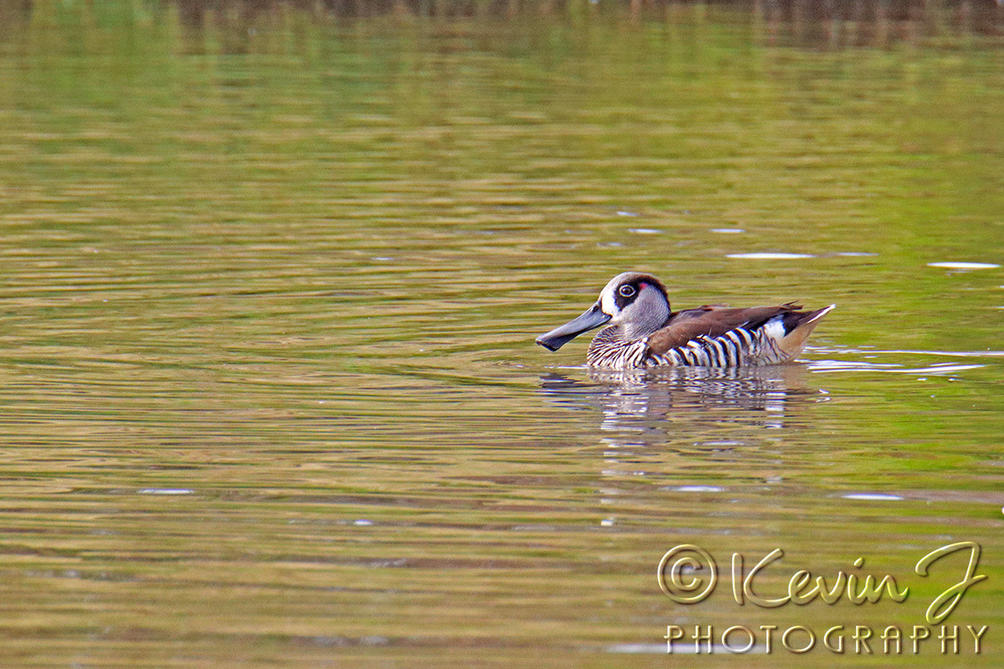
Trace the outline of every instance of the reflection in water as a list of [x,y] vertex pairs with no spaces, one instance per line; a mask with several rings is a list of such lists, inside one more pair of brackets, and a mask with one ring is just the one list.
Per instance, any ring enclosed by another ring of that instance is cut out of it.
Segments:
[[544,375],[539,382],[547,399],[571,409],[585,409],[590,415],[583,428],[593,428],[601,451],[597,483],[598,505],[606,511],[601,526],[614,527],[624,515],[626,509],[642,500],[645,505],[668,504],[677,509],[691,507],[691,499],[709,495],[733,494],[751,484],[772,490],[783,484],[788,467],[780,463],[789,444],[798,442],[795,432],[806,423],[795,418],[823,395],[807,386],[807,366],[797,364],[754,368],[722,369],[692,367],[610,372],[590,370],[588,382],[556,374]]
[[[867,30],[861,34],[875,35],[880,30],[909,37],[930,26],[933,20],[940,19],[953,26],[988,32],[1000,17],[999,4],[992,1],[972,2],[919,3],[908,0],[844,0],[822,3],[811,0],[774,0],[754,3],[739,1],[719,3],[756,14],[772,25],[785,24],[797,27],[801,34],[832,35],[834,31]],[[576,11],[581,3],[564,0],[544,0],[536,2],[523,2],[516,0],[492,0],[488,2],[465,0],[324,0],[320,3],[300,1],[292,3],[298,9],[345,18],[358,18],[393,14],[431,17],[504,18],[523,13],[558,15]],[[278,11],[290,4],[285,0],[240,0],[222,3],[199,0],[174,0],[186,17],[203,16],[206,12],[223,13],[234,8],[246,15]],[[635,16],[657,16],[685,3],[671,0],[623,0],[606,4],[623,8]]]
[[[736,18],[760,26],[769,41],[827,48],[883,46],[898,42],[914,43],[949,32],[999,36],[1004,15],[1001,3],[988,0],[973,2],[918,3],[905,0],[842,1],[822,3],[811,0],[774,0],[754,3],[739,1],[719,3],[723,11],[734,13]],[[246,53],[261,24],[279,24],[290,19],[294,13],[312,21],[373,18],[383,16],[499,21],[530,17],[583,16],[583,3],[564,0],[542,0],[534,3],[517,0],[491,0],[483,3],[470,0],[324,0],[317,2],[302,0],[230,0],[221,3],[204,0],[173,0],[179,22],[193,38],[207,27],[228,35],[221,46],[228,52]],[[667,0],[623,0],[619,2],[589,3],[589,13],[606,15],[619,12],[633,20],[679,21],[682,2]],[[0,3],[0,32],[2,38],[5,26],[30,20],[33,0],[18,0]],[[130,11],[128,3],[123,3],[124,12]]]
[[781,39],[806,46],[846,47],[881,46],[897,42],[917,42],[944,29],[986,34],[999,33],[1001,13],[999,4],[992,2],[930,4],[910,2],[906,0],[887,2],[817,2],[813,0],[777,0],[755,4],[771,39]]
[[782,428],[789,408],[795,402],[819,398],[821,391],[811,389],[806,385],[807,369],[802,365],[782,365],[752,368],[718,369],[694,367],[628,371],[589,370],[590,384],[557,374],[549,374],[541,377],[541,386],[548,397],[557,403],[592,407],[600,410],[603,417],[600,429],[608,431],[623,429],[636,430],[642,422],[652,428],[652,421],[668,421],[655,433],[665,433],[671,424],[676,432],[681,420],[705,421],[710,409],[741,409],[739,414],[716,416],[715,420],[740,421],[751,427]]

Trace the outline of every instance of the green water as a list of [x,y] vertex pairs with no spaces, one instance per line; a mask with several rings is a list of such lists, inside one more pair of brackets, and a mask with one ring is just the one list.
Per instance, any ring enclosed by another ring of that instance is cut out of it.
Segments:
[[[354,19],[313,7],[234,5],[199,16],[187,3],[0,3],[0,664],[4,666],[794,666],[1000,666],[1002,615],[1002,270],[935,267],[932,263],[1004,264],[1004,74],[998,18],[977,30],[948,8],[908,21],[809,26],[745,8],[674,6],[633,16],[618,6],[570,2],[564,10],[471,18],[421,18],[402,10]],[[577,340],[553,355],[533,345],[533,338],[583,311],[613,273],[650,270],[666,281],[674,306],[837,303],[797,365],[748,373],[673,372],[646,377],[592,374],[582,366],[587,342]],[[960,625],[960,654],[941,655],[936,635],[915,654],[835,655],[821,646],[804,655],[758,646],[747,655],[665,656],[666,625],[811,626],[922,626],[929,601],[963,574],[964,556],[945,557],[925,580],[912,572],[919,557],[960,540],[982,545],[981,575],[945,624]],[[730,595],[729,555],[741,552],[748,568],[777,546],[786,553],[756,585],[765,595],[784,593],[791,572],[891,574],[912,592],[906,602],[739,608]],[[655,569],[666,550],[688,542],[710,551],[722,570],[719,588],[702,604],[681,606],[660,592]],[[965,625],[989,626],[978,656]],[[807,256],[772,260],[741,257],[756,252]]]

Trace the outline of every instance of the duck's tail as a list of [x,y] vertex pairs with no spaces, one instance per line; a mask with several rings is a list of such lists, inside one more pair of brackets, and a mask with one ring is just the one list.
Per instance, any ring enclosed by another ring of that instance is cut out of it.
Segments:
[[785,354],[789,360],[794,358],[802,351],[809,336],[824,316],[834,309],[836,305],[832,304],[826,307],[814,311],[804,312],[789,312],[784,318],[785,335],[777,342],[778,346]]

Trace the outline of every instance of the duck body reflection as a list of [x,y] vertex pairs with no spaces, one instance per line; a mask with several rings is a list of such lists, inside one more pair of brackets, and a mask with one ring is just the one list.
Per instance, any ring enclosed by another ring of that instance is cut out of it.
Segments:
[[681,423],[690,422],[697,426],[723,422],[761,428],[782,428],[799,407],[827,400],[827,393],[810,385],[806,366],[797,364],[742,368],[672,367],[643,370],[616,370],[588,369],[588,381],[554,373],[541,376],[540,384],[545,396],[557,404],[595,409],[601,416],[601,429],[607,430],[623,428],[632,431],[654,431],[655,440],[663,439],[672,426],[681,427]]

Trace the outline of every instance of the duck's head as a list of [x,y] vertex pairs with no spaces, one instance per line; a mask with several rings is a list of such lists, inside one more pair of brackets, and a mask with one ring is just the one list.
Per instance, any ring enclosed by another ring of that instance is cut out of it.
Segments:
[[637,272],[625,272],[612,278],[601,292],[596,303],[581,315],[573,320],[537,338],[536,343],[554,352],[578,335],[605,324],[622,328],[624,339],[633,340],[651,333],[660,328],[669,317],[671,312],[665,288],[659,280],[651,275]]

